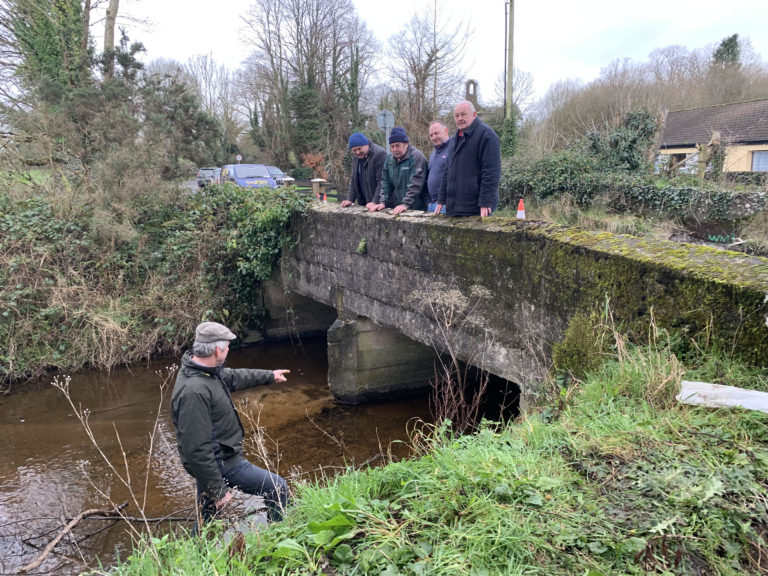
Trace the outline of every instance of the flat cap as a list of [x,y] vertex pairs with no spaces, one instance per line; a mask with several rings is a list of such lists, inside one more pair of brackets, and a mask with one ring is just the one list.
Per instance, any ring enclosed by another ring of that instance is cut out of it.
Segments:
[[201,343],[210,343],[224,341],[234,340],[237,336],[225,326],[215,322],[203,322],[196,327],[195,341]]

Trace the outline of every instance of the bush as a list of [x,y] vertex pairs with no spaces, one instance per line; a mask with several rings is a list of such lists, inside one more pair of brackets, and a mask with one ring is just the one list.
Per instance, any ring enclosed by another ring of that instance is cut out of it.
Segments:
[[87,364],[102,369],[146,359],[155,354],[179,351],[193,332],[195,325],[203,319],[226,321],[230,326],[241,327],[261,316],[260,290],[262,282],[269,277],[281,249],[289,242],[288,225],[291,215],[305,207],[310,198],[290,190],[245,189],[230,185],[210,187],[205,193],[180,197],[177,189],[132,198],[121,223],[110,231],[101,226],[90,204],[62,205],[55,194],[31,187],[0,192],[0,341],[0,387],[19,379],[34,377],[51,368],[77,369]]
[[624,187],[633,180],[632,176],[622,173],[601,171],[595,158],[579,151],[567,150],[550,155],[528,163],[511,163],[507,169],[503,171],[500,189],[500,207],[515,207],[519,198],[532,197],[543,200],[569,194],[580,208],[588,207],[594,198],[616,189]]
[[608,351],[607,338],[607,330],[599,321],[597,314],[587,317],[581,314],[577,314],[570,321],[562,341],[554,344],[552,351],[553,364],[558,372],[570,374],[573,378],[582,379],[605,361],[605,356]]
[[632,184],[634,178],[641,177],[638,173],[645,166],[657,127],[654,117],[645,111],[627,113],[619,126],[602,132],[592,132],[587,137],[572,144],[568,149],[550,154],[529,163],[511,163],[502,176],[500,200],[500,207],[514,206],[519,198],[528,196],[543,199],[569,194],[578,206],[583,208],[589,206],[595,197]]

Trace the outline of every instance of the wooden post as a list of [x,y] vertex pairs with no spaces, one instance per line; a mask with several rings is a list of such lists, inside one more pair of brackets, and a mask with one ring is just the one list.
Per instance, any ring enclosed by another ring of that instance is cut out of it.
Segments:
[[321,178],[316,178],[311,180],[312,186],[312,191],[316,198],[322,200],[321,193],[322,184],[327,181]]

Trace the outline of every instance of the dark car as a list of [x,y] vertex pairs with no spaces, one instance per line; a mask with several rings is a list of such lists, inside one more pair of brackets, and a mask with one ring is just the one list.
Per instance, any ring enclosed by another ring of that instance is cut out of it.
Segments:
[[216,167],[202,167],[198,169],[197,178],[197,186],[201,189],[215,182],[216,176],[215,174],[217,169]]
[[258,164],[230,164],[222,167],[220,179],[222,183],[227,182],[232,182],[240,186],[252,188],[264,187],[275,188],[278,186],[274,179],[270,174],[266,166]]
[[266,167],[272,177],[275,181],[278,186],[283,186],[284,180],[287,176],[287,174],[283,172],[279,167],[267,165]]

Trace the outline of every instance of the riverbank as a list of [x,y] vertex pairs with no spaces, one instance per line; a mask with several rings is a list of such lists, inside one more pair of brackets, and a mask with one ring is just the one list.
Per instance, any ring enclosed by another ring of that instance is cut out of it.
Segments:
[[295,486],[295,498],[286,520],[259,533],[245,534],[241,545],[231,546],[214,527],[204,540],[179,537],[145,541],[113,573],[122,576],[145,576],[157,574],[480,574],[756,574],[768,572],[768,414],[737,409],[715,410],[678,404],[675,398],[681,379],[708,380],[768,391],[766,374],[737,365],[712,349],[682,365],[663,336],[645,347],[634,347],[615,335],[615,353],[582,381],[575,380],[566,388],[553,385],[548,407],[507,424],[484,423],[474,435],[454,436],[447,425],[415,432],[411,439],[418,456],[411,459]]
[[119,365],[128,365],[164,355],[178,355],[194,333],[195,326],[204,319],[225,322],[240,335],[258,329],[263,313],[260,284],[270,276],[281,249],[290,242],[289,221],[292,214],[304,208],[311,198],[293,190],[247,189],[232,185],[212,186],[203,193],[181,190],[175,183],[126,199],[115,206],[110,197],[48,186],[19,178],[0,190],[0,392],[52,371],[75,372],[86,366],[107,371]]

